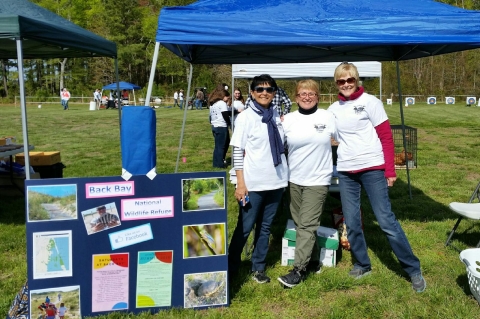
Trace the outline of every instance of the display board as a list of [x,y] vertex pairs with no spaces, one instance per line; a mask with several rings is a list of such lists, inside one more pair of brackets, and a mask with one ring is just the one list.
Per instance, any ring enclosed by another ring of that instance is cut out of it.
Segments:
[[118,177],[47,179],[26,181],[26,217],[28,280],[30,293],[30,316],[35,319],[44,309],[46,299],[58,309],[63,304],[69,314],[79,318],[103,314],[114,311],[138,313],[147,311],[154,312],[172,307],[197,308],[228,306],[227,253],[227,218],[225,172],[204,172],[206,173],[159,174],[152,181],[146,176],[134,176],[128,181]]

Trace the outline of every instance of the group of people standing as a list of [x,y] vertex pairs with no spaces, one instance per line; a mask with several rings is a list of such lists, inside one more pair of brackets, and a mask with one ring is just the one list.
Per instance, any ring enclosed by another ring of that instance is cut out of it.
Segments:
[[[393,140],[387,115],[381,101],[366,92],[359,84],[359,74],[354,64],[345,62],[336,67],[334,78],[338,91],[338,100],[326,110],[318,109],[319,95],[319,85],[313,80],[298,81],[295,94],[298,110],[281,116],[274,98],[279,89],[274,79],[266,74],[255,77],[250,84],[251,95],[245,104],[246,109],[237,116],[230,144],[233,148],[233,164],[237,179],[235,196],[239,203],[238,221],[229,246],[229,275],[231,280],[238,275],[242,251],[250,232],[255,226],[251,269],[254,281],[267,284],[270,280],[265,271],[271,225],[286,186],[291,194],[290,210],[297,229],[295,255],[293,269],[277,280],[284,286],[293,287],[302,282],[307,274],[307,269],[313,269],[317,273],[321,271],[319,256],[312,255],[316,241],[316,231],[320,224],[320,219],[333,172],[331,140],[339,141],[337,165],[341,202],[354,264],[349,276],[358,279],[371,273],[371,264],[367,251],[360,210],[361,188],[366,191],[375,216],[401,266],[410,277],[412,288],[418,292],[424,291],[426,287],[419,260],[414,254],[405,234],[391,209],[388,188],[393,186],[396,179]],[[215,119],[223,119],[226,125],[221,134],[228,136],[229,119],[225,114],[229,111],[220,94],[216,100],[218,112],[214,113]],[[212,120],[212,130],[215,136],[219,130],[215,128]]]
[[176,90],[174,93],[174,103],[173,107],[179,106],[180,110],[183,108],[184,103],[184,93],[183,89],[179,89],[181,90]]

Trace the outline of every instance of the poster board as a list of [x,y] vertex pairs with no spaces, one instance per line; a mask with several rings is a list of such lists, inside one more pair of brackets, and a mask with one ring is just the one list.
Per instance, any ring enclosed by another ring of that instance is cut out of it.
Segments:
[[62,302],[70,314],[82,317],[100,315],[115,311],[138,313],[148,311],[153,313],[173,307],[188,308],[200,308],[228,306],[227,213],[226,201],[225,172],[206,172],[204,173],[160,174],[152,180],[145,176],[133,176],[128,182],[119,177],[75,178],[32,180],[26,180],[26,220],[28,276],[31,318],[36,318],[46,298],[58,308]]

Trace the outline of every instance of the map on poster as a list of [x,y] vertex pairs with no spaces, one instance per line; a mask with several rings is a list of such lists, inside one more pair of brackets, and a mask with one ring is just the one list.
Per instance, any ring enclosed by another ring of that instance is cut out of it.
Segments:
[[71,261],[71,231],[54,231],[50,232],[33,233],[34,265],[34,279],[59,277],[72,276]]

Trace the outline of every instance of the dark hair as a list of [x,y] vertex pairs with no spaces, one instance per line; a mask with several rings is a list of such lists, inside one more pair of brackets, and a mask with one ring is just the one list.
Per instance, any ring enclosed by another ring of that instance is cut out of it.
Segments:
[[252,91],[259,85],[263,84],[267,84],[275,88],[275,91],[277,89],[277,85],[274,79],[268,74],[261,74],[263,75],[255,76],[253,79],[250,86],[251,91]]
[[243,102],[241,103],[245,104],[245,101],[241,91],[238,87],[236,88],[234,88],[233,92],[235,95],[235,91],[239,91],[240,93],[240,97],[236,100]]
[[224,97],[228,95],[226,94],[230,95],[228,94],[230,93],[223,88],[220,88],[220,86],[217,86],[212,93],[210,93],[208,101],[209,105],[212,106],[212,105],[220,100],[223,100]]
[[96,208],[98,209],[96,210],[100,210],[105,209],[107,208],[103,205]]

